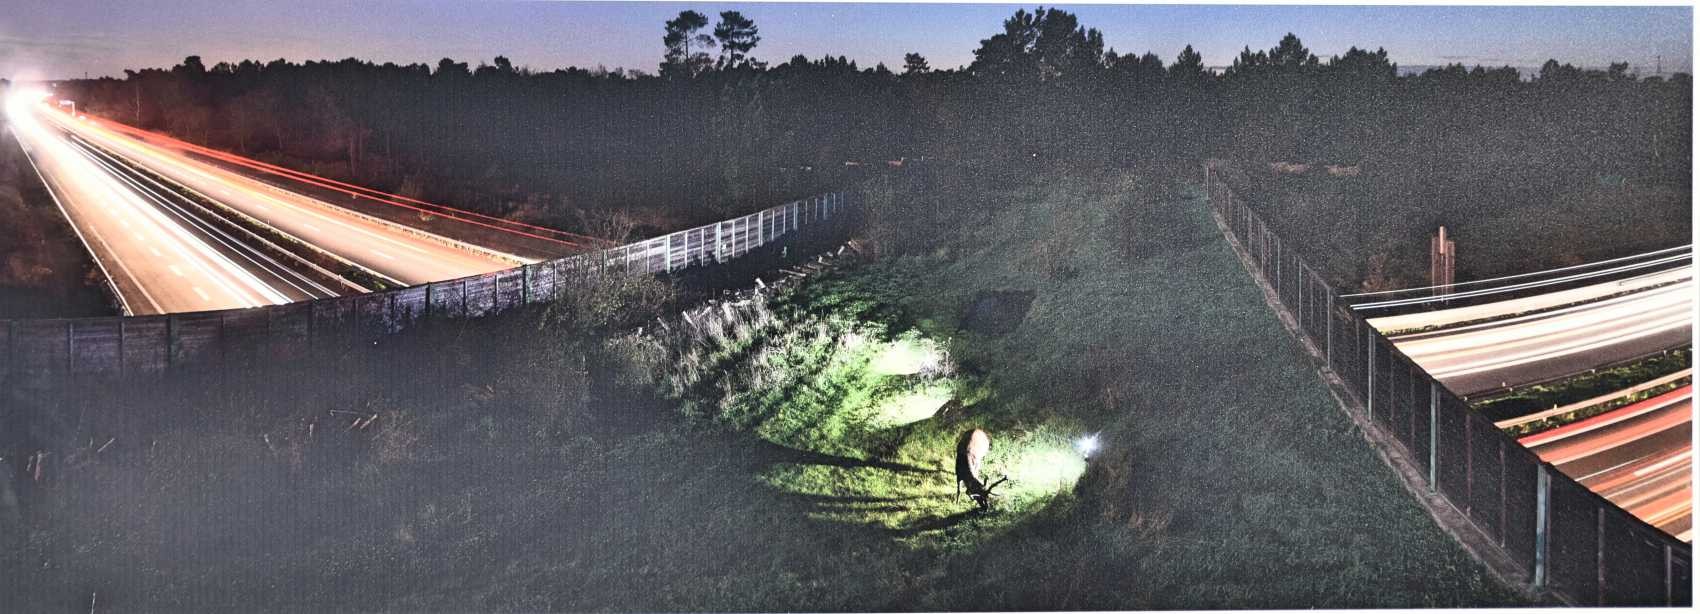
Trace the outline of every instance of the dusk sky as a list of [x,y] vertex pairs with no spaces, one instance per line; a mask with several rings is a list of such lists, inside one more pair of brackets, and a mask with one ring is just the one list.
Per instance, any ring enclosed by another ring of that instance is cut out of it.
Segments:
[[[51,78],[121,75],[124,68],[169,67],[188,55],[201,55],[207,64],[244,59],[358,59],[431,64],[445,56],[475,64],[503,54],[517,65],[546,70],[569,65],[634,68],[653,73],[662,53],[662,23],[682,10],[739,10],[756,21],[762,37],[754,56],[774,63],[794,56],[844,55],[867,67],[879,61],[897,68],[906,52],[921,52],[936,69],[968,64],[979,41],[999,31],[1001,22],[1023,4],[856,4],[393,2],[198,0],[114,2],[95,0],[6,0],[0,10],[0,77]],[[1351,46],[1382,47],[1403,67],[1457,62],[1534,67],[1550,57],[1591,68],[1626,60],[1644,75],[1654,72],[1655,57],[1662,55],[1664,71],[1691,71],[1691,8],[1378,6],[1374,7],[1179,5],[1131,6],[1061,4],[1104,33],[1108,45],[1122,52],[1156,52],[1168,63],[1186,43],[1195,45],[1210,66],[1228,64],[1242,47],[1269,48],[1291,30],[1324,59]]]

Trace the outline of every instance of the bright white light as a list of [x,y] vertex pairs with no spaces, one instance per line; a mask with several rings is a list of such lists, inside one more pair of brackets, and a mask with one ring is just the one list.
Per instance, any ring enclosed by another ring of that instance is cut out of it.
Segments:
[[871,359],[870,367],[873,373],[883,375],[899,375],[936,374],[944,364],[944,357],[935,343],[930,340],[917,337],[908,337],[889,343]]
[[1076,449],[1084,456],[1088,457],[1099,448],[1098,434],[1093,434],[1079,438],[1075,443]]
[[48,98],[51,94],[37,87],[25,85],[15,85],[5,101],[6,111],[8,115],[15,118],[20,116],[27,115],[29,106]]

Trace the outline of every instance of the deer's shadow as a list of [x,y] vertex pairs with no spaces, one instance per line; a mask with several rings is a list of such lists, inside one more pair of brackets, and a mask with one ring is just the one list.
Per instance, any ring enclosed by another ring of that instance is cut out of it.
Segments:
[[851,469],[858,468],[877,469],[909,474],[924,475],[933,474],[950,475],[942,469],[924,467],[903,463],[873,459],[862,459],[832,455],[813,451],[795,449],[763,440],[761,444],[764,454],[762,460],[768,463],[786,463],[827,466]]
[[939,531],[951,528],[984,513],[974,508],[971,508],[942,517],[936,516],[919,520],[907,526],[888,530],[894,535],[900,537],[911,537],[932,531]]
[[873,526],[901,538],[950,528],[976,516],[975,504],[967,497],[956,492],[953,473],[940,468],[876,459],[862,459],[791,448],[765,441],[756,460],[761,466],[762,479],[777,490],[803,503],[812,519]]

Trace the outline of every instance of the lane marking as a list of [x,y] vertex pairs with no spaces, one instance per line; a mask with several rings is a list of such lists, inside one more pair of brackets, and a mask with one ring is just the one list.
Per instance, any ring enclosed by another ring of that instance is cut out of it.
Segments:
[[1692,449],[1676,455],[1652,465],[1638,470],[1632,474],[1636,477],[1642,477],[1652,472],[1661,471],[1685,460],[1692,454]]
[[211,302],[210,296],[203,290],[198,286],[194,286],[193,289],[203,300],[207,302]]
[[[290,193],[291,197],[302,199],[304,203],[292,203],[255,190],[240,188],[247,195],[280,205],[292,213],[299,213],[414,252],[429,258],[441,259],[444,254],[434,254],[423,247],[388,236],[388,230],[378,226],[379,232],[357,226],[352,223],[373,224],[345,210],[341,210],[327,203],[315,203],[311,197]],[[194,166],[198,162],[172,159],[158,152],[146,150],[142,144],[123,139],[116,139],[116,143],[134,152],[187,173],[215,183],[232,183],[231,179],[216,177],[208,171]],[[214,171],[231,176],[235,180],[265,186],[256,181],[216,167],[209,167]],[[322,231],[302,221],[296,221],[314,232]],[[108,135],[95,132],[96,136],[104,140],[110,140]],[[336,217],[349,217],[346,222]],[[322,208],[328,211],[321,212],[313,210]]]
[[[453,250],[442,250],[409,237],[393,238],[387,235],[389,229],[378,226],[379,233],[360,226],[375,224],[357,214],[303,195],[275,189],[260,182],[205,163],[183,157],[168,147],[160,147],[143,139],[124,138],[99,129],[93,130],[74,125],[66,128],[100,143],[141,157],[130,159],[145,166],[159,166],[155,169],[178,181],[184,181],[192,189],[197,187],[195,179],[209,181],[215,184],[200,189],[230,189],[236,197],[251,196],[277,206],[280,210],[313,218],[321,224],[329,223],[362,236],[389,244],[424,257],[419,259],[411,253],[404,258],[409,266],[423,266],[434,269],[449,268],[449,275],[433,270],[433,276],[451,276],[459,269],[467,266],[480,271],[488,268],[490,256],[482,254],[488,250],[469,244],[464,244],[470,254],[457,253]],[[268,194],[264,190],[276,191],[291,198],[285,200]],[[463,243],[442,238],[441,242]],[[374,270],[381,278],[389,276]]]
[[395,258],[383,252],[376,249],[371,249],[372,253],[384,258],[391,260],[395,260]]
[[182,277],[185,275],[177,265],[173,264],[167,267],[177,276]]
[[[233,286],[224,276],[214,270],[214,266],[222,267],[225,275],[234,275],[236,280],[256,289],[263,300],[269,299],[268,293],[276,295],[272,303],[288,302],[279,294],[262,284],[250,274],[239,268],[200,240],[193,237],[155,208],[142,201],[140,195],[129,191],[118,179],[95,163],[93,155],[85,151],[74,151],[83,157],[97,179],[110,196],[138,217],[141,222],[152,227],[165,241],[168,247],[182,256],[190,266],[205,274],[211,281],[238,301],[239,306],[251,307],[261,305]],[[202,262],[191,250],[210,261],[211,265]]]
[[[123,178],[138,194],[143,194],[158,204],[171,211],[173,215],[180,217],[222,245],[235,250],[244,260],[275,277],[279,281],[312,298],[318,298],[313,291],[296,284],[289,276],[304,282],[326,295],[334,296],[338,293],[325,287],[276,261],[262,252],[254,251],[243,251],[247,246],[246,242],[204,222],[186,216],[186,210],[172,198],[165,197],[158,191],[128,177]],[[102,159],[100,163],[111,171],[130,162],[119,162],[122,157],[106,152],[99,152]],[[147,179],[148,183],[168,193],[172,190],[158,181]],[[271,269],[254,258],[256,257],[270,264]],[[256,236],[263,243],[270,243]],[[200,193],[184,187],[196,194]]]
[[157,248],[149,247],[150,252],[156,257],[163,257],[163,255],[159,252]]
[[[125,315],[136,315],[134,310],[119,288],[115,277],[106,270],[105,264],[89,243],[82,229],[72,221],[71,226],[74,233],[87,249],[106,278]],[[87,232],[101,245],[102,249],[124,274],[131,279],[132,283],[154,309],[155,313],[162,312],[157,301],[140,285],[140,281],[128,268],[99,234],[91,224]],[[64,190],[62,185],[56,191],[57,180],[50,181],[37,164],[31,152],[33,148],[26,146],[22,146],[26,159],[61,213],[69,221],[73,219],[57,192]],[[8,127],[15,139],[21,145],[26,141],[19,132],[20,123],[13,121]],[[28,128],[35,127],[32,121],[24,125],[25,131],[37,136]],[[47,140],[51,144],[60,144],[55,141]]]

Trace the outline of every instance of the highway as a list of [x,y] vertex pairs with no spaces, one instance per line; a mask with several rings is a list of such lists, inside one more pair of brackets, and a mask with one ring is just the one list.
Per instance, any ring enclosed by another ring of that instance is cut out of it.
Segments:
[[1452,391],[1463,396],[1511,386],[1545,381],[1687,344],[1693,328],[1695,285],[1691,276],[1683,281],[1595,302],[1437,331],[1397,336],[1390,339],[1403,352]]
[[102,120],[100,126],[160,149],[172,151],[284,190],[338,205],[360,214],[368,215],[416,229],[526,258],[545,260],[577,254],[598,247],[613,246],[608,240],[446,206],[406,196],[317,176],[238,155],[197,145],[163,134],[140,129],[113,121]]
[[284,191],[168,149],[155,147],[106,128],[98,118],[79,119],[38,105],[36,115],[60,129],[125,158],[128,161],[167,178],[281,232],[400,285],[413,285],[507,269],[530,260],[384,223],[302,195]]
[[1562,472],[1636,516],[1686,541],[1692,541],[1692,480],[1691,476],[1692,386],[1685,387],[1591,418],[1520,439],[1521,443]]
[[242,265],[239,257],[216,248],[203,233],[151,202],[49,126],[37,121],[37,115],[9,100],[10,128],[55,200],[108,277],[126,313],[136,315],[282,304],[305,297],[305,292],[289,292],[289,284]]
[[1495,426],[1502,429],[1510,428],[1563,415],[1640,393],[1650,389],[1670,384],[1694,376],[1692,367],[1678,370],[1626,388],[1561,406],[1495,422]]
[[1693,267],[1685,266],[1591,285],[1583,287],[1478,305],[1367,319],[1370,325],[1381,331],[1408,331],[1475,322],[1546,310],[1596,300],[1615,295],[1629,293],[1693,279]]

